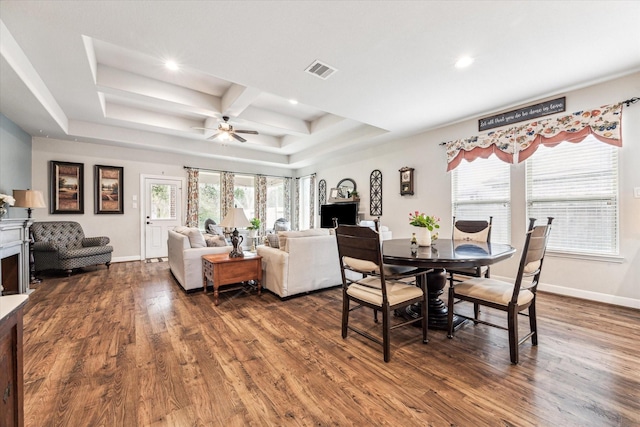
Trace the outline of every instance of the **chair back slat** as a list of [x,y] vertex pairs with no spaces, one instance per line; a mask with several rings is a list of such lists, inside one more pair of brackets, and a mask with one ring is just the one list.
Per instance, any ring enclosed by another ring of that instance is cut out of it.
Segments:
[[523,278],[527,276],[533,276],[532,284],[527,288],[535,292],[538,284],[544,258],[549,235],[551,229],[552,217],[548,217],[548,221],[546,225],[535,226],[536,218],[531,218],[519,267],[511,300],[512,303],[516,303],[522,284]]
[[466,240],[480,242],[490,242],[492,223],[492,217],[489,218],[489,221],[483,220],[456,220],[453,216],[453,229],[452,238],[455,240]]

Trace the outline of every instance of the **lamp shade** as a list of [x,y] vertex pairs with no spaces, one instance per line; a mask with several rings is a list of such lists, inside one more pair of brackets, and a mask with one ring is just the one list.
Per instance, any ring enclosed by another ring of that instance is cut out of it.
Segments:
[[13,196],[15,200],[14,207],[33,208],[44,208],[46,207],[42,192],[35,190],[13,190]]
[[222,221],[219,225],[223,227],[232,228],[242,228],[247,227],[251,225],[250,221],[247,218],[242,208],[237,208],[237,207],[230,210]]

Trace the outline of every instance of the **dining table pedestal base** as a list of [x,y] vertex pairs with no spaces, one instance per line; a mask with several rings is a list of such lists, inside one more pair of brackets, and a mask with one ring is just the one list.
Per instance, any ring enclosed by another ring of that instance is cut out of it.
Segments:
[[[440,299],[447,282],[447,273],[445,269],[436,268],[426,274],[427,278],[428,316],[428,328],[436,330],[448,330],[448,311],[447,304]],[[421,304],[417,303],[396,312],[397,315],[408,319],[421,317]],[[454,315],[453,321],[455,329],[467,319]],[[416,326],[420,326],[418,321]]]

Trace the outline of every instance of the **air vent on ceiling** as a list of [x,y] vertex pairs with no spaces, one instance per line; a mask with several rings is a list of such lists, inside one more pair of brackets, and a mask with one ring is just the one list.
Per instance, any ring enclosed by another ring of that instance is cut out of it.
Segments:
[[315,76],[325,80],[338,70],[334,68],[317,60],[316,59],[305,71]]

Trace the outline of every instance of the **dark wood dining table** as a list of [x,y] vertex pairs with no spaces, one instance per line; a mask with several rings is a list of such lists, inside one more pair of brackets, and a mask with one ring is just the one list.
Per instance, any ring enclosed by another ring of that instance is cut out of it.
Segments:
[[[509,258],[514,255],[516,249],[508,244],[492,243],[483,243],[464,240],[438,239],[431,246],[418,248],[416,252],[412,253],[410,245],[410,239],[393,239],[383,241],[383,263],[390,264],[412,266],[428,270],[426,274],[429,310],[429,328],[447,330],[447,305],[440,298],[447,281],[447,268],[456,268],[486,266],[491,265]],[[403,315],[410,317],[419,317],[420,309],[416,307],[408,307]],[[455,326],[464,320],[456,317],[453,322]]]

